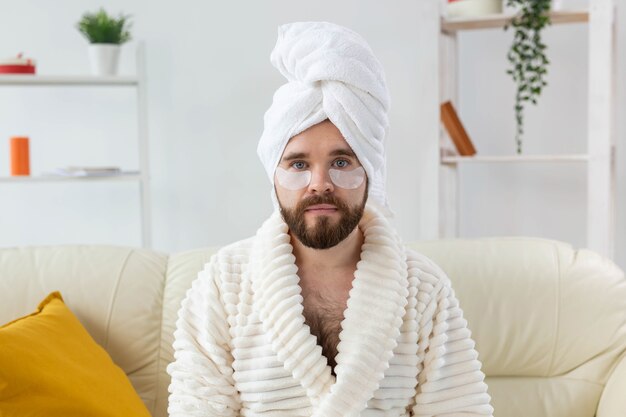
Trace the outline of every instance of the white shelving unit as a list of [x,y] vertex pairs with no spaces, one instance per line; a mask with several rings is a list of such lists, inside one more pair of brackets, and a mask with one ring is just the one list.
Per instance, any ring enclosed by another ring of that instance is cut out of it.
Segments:
[[39,86],[58,87],[78,87],[82,86],[99,87],[131,87],[137,90],[137,111],[139,171],[123,172],[119,175],[103,176],[80,176],[72,177],[43,175],[37,176],[16,176],[0,177],[0,183],[43,183],[74,182],[138,182],[140,195],[141,235],[143,248],[151,248],[151,223],[148,146],[147,111],[145,59],[145,50],[143,44],[139,43],[137,47],[137,76],[57,76],[35,75],[0,75],[0,86],[12,86],[35,87]]
[[589,154],[555,155],[525,155],[501,155],[483,156],[479,155],[471,156],[449,156],[441,158],[441,164],[454,165],[461,163],[502,162],[500,163],[521,162],[585,162],[589,160]]
[[[615,194],[616,172],[615,167],[614,82],[616,69],[615,60],[615,0],[590,0],[589,10],[550,12],[552,24],[589,23],[589,56],[587,153],[564,155],[485,155],[465,156],[451,155],[451,142],[442,127],[440,137],[440,158],[439,199],[440,210],[439,233],[440,238],[458,237],[459,232],[460,213],[459,204],[459,165],[469,163],[585,163],[587,170],[587,247],[613,259],[615,234]],[[441,20],[440,51],[440,102],[450,100],[458,107],[458,88],[457,83],[458,65],[457,34],[461,31],[503,27],[511,17],[503,15],[469,19]],[[474,138],[476,143],[480,144],[480,138]]]
[[0,76],[0,85],[23,86],[32,86],[36,85],[51,86],[138,86],[140,81],[140,77],[124,76],[61,76],[29,75],[19,75],[21,74],[10,75],[4,74]]

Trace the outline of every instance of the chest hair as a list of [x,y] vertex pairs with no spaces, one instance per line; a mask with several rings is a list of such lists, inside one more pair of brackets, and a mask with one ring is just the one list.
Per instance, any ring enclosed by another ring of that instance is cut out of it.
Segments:
[[335,375],[337,348],[339,341],[339,334],[341,330],[341,322],[344,317],[343,312],[346,307],[346,303],[324,295],[318,292],[311,292],[305,299],[303,306],[303,313],[305,317],[305,322],[310,328],[311,332],[317,339],[317,344],[322,347],[322,353],[327,359],[332,371],[332,374]]

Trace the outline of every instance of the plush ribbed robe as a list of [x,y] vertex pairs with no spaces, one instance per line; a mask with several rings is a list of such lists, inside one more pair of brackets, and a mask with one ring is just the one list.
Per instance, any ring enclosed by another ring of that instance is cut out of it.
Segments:
[[328,417],[368,416],[458,416],[491,415],[493,411],[471,335],[447,276],[437,265],[423,255],[404,248],[387,220],[371,207],[367,207],[360,227],[364,234],[364,242],[341,325],[334,378],[316,338],[305,323],[299,280],[287,226],[277,211],[266,221],[254,237],[223,248],[206,265],[188,291],[178,315],[174,346],[176,360],[167,367],[171,377],[169,409],[170,416],[241,416],[288,417],[305,416]]

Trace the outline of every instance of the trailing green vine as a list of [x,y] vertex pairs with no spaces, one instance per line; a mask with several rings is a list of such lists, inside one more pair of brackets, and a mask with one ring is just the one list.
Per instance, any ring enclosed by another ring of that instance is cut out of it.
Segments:
[[507,56],[512,67],[506,73],[511,75],[517,86],[517,90],[515,98],[516,136],[517,153],[521,154],[521,141],[524,130],[524,107],[527,101],[537,105],[537,99],[540,95],[542,90],[547,84],[545,78],[549,61],[545,53],[547,46],[542,42],[541,31],[551,23],[549,15],[551,0],[507,0],[507,5],[513,7],[520,8],[520,12],[513,17],[510,23],[505,26],[506,31],[510,25],[515,29],[513,42]]

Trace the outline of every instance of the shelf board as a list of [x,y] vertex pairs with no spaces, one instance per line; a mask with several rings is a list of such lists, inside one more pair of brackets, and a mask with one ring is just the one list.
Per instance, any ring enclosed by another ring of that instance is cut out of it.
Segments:
[[73,76],[51,75],[15,74],[0,74],[0,85],[7,85],[26,86],[33,85],[56,86],[133,86],[138,84],[138,78],[134,76]]
[[[450,19],[442,18],[441,23],[441,28],[442,32],[453,34],[458,31],[467,30],[487,29],[492,28],[503,28],[510,20],[514,15],[497,14],[499,15],[491,15],[469,18],[462,18]],[[549,15],[553,24],[582,23],[589,21],[589,12],[585,10],[571,10],[567,11],[551,11]]]
[[441,163],[447,165],[455,165],[461,163],[510,163],[541,162],[587,162],[590,158],[588,154],[563,154],[559,155],[501,155],[479,156],[446,156],[441,158]]
[[59,182],[82,181],[138,181],[142,179],[141,173],[133,172],[117,175],[95,176],[65,176],[49,175],[27,176],[16,176],[0,177],[0,182]]

